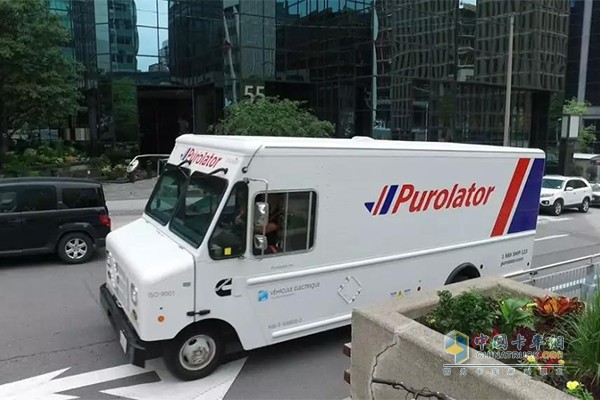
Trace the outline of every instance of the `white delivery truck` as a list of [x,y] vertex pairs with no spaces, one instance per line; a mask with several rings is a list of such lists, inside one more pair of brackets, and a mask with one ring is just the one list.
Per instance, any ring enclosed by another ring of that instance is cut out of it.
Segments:
[[177,138],[176,145],[140,219],[108,234],[106,282],[100,289],[101,301],[133,365],[144,366],[144,360],[162,355],[173,374],[186,381],[209,375],[220,363],[226,345],[237,340],[245,351],[347,325],[353,308],[483,275],[503,275],[530,268],[544,164],[544,152],[534,149],[424,142],[381,141],[368,138],[330,139],[183,135]]

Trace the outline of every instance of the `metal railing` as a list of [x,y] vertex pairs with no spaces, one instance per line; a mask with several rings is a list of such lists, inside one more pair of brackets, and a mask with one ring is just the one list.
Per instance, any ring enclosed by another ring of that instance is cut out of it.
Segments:
[[597,279],[600,274],[600,253],[564,261],[520,272],[509,274],[505,276],[523,283],[569,297],[578,297],[583,300],[587,299],[596,289],[596,285]]

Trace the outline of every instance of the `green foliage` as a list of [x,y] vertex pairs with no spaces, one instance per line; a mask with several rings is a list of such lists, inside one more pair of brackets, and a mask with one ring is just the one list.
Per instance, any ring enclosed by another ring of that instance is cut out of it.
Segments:
[[[62,53],[61,46],[69,46],[69,32],[63,26],[59,16],[49,13],[48,1],[42,0],[2,0],[0,4],[0,132],[16,131],[25,125],[32,127],[42,127],[61,124],[67,117],[75,115],[80,110],[79,101],[81,97],[77,85],[80,65]],[[2,154],[7,151],[7,142],[3,138]]]
[[564,340],[567,345],[567,350],[565,359],[569,359],[569,365],[574,377],[581,380],[589,380],[592,384],[596,384],[600,383],[600,290],[596,290],[594,294],[587,303],[584,312],[580,314],[571,314],[566,319],[560,333],[564,338]]
[[515,332],[518,327],[526,327],[534,330],[534,315],[531,307],[526,307],[530,303],[530,299],[507,298],[499,302],[500,310],[499,308],[500,320],[500,332],[509,335],[509,336]]
[[328,137],[333,136],[336,127],[328,121],[321,121],[316,116],[306,109],[302,108],[303,103],[296,101],[271,97],[267,97],[263,99],[259,98],[255,102],[244,101],[233,104],[225,110],[225,118],[222,122],[223,133],[227,135],[270,136]]
[[106,165],[101,168],[101,172],[102,176],[110,180],[116,180],[125,178],[127,174],[126,165],[122,164],[118,164],[113,166],[109,165]]
[[596,125],[589,125],[581,128],[577,139],[576,148],[577,152],[588,153],[593,153],[594,151],[596,140]]
[[137,88],[134,79],[130,78],[115,79],[112,83],[113,115],[117,131],[117,138],[121,141],[138,141],[138,124],[137,101]]
[[429,315],[426,319],[426,323],[439,332],[445,333],[455,330],[459,331],[470,336],[477,333],[484,332],[490,332],[496,320],[496,311],[492,302],[484,297],[478,292],[473,290],[461,294],[455,297],[447,290],[438,292],[439,299],[439,304]]
[[563,108],[563,114],[567,115],[578,116],[582,116],[586,113],[588,108],[591,104],[587,101],[579,101],[574,96],[573,98],[565,102]]

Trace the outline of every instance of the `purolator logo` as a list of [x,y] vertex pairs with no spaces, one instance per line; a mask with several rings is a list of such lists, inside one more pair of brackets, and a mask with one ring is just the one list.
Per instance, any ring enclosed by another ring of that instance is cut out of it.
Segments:
[[207,151],[203,152],[197,150],[193,148],[189,148],[182,153],[180,157],[182,161],[187,159],[190,163],[202,166],[206,166],[211,168],[216,166],[223,158]]
[[487,204],[496,187],[494,186],[479,186],[474,182],[468,187],[455,184],[450,188],[421,190],[417,190],[413,184],[394,185],[387,185],[381,190],[377,202],[365,202],[364,204],[367,210],[373,215],[385,215],[391,210],[391,214],[395,214],[404,206],[410,213],[432,210],[440,211],[445,209],[482,206]]

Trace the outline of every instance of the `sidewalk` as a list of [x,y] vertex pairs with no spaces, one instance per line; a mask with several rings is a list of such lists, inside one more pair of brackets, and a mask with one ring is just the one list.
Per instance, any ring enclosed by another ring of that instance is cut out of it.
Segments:
[[141,216],[144,208],[156,182],[156,178],[143,180],[132,183],[125,183],[119,184],[111,183],[107,183],[103,185],[107,206],[111,215],[122,216]]

